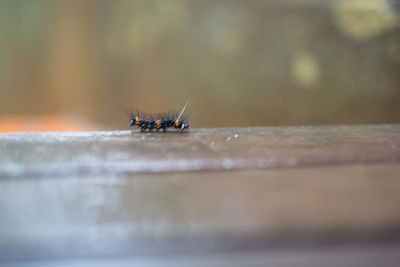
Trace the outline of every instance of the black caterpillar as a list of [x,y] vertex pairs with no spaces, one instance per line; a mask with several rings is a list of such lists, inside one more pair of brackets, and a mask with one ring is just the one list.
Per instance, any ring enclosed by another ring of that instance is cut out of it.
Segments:
[[183,119],[178,119],[178,117],[173,115],[149,117],[143,116],[139,114],[135,115],[131,115],[130,126],[131,128],[135,125],[139,127],[141,132],[143,132],[147,130],[151,131],[154,129],[158,131],[161,129],[165,132],[168,128],[175,128],[180,131],[189,130],[189,124]]
[[133,127],[135,125],[139,127],[141,132],[143,132],[147,130],[151,131],[155,128],[158,132],[161,128],[164,132],[169,128],[174,128],[182,132],[189,129],[189,124],[185,119],[180,119],[189,101],[187,101],[179,115],[180,116],[172,115],[165,115],[151,116],[141,115],[138,113],[134,115],[130,114],[130,127]]

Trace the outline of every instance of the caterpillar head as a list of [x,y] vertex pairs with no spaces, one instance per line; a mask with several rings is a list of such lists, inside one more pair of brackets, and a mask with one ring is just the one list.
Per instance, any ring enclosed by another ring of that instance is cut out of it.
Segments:
[[174,125],[176,129],[183,131],[189,129],[190,126],[189,125],[186,121],[182,120],[184,121],[181,121],[177,119],[176,121],[175,119]]
[[184,122],[182,122],[180,126],[180,128],[182,131],[185,130],[189,129],[190,127],[188,123]]

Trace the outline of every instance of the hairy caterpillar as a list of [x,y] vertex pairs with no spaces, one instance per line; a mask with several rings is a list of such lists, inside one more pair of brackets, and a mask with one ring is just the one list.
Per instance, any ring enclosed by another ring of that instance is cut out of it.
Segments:
[[178,117],[176,114],[149,116],[138,113],[134,114],[130,114],[130,127],[136,126],[139,127],[141,132],[143,132],[147,130],[151,131],[154,129],[158,131],[161,130],[165,131],[169,128],[174,128],[181,131],[181,132],[189,130],[189,123],[184,119],[180,119],[188,103],[188,101],[183,108]]

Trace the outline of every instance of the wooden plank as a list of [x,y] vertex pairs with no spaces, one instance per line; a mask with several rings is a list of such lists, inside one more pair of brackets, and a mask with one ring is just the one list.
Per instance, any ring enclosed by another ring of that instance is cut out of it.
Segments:
[[8,179],[0,180],[0,203],[2,203],[0,223],[0,259],[36,259],[66,257],[110,255],[169,255],[206,254],[212,251],[227,255],[241,251],[245,253],[265,250],[290,251],[304,248],[309,254],[312,248],[325,249],[351,245],[351,249],[378,244],[385,246],[399,241],[400,213],[397,205],[400,201],[399,165],[359,165],[351,166],[273,170],[257,170],[226,172],[209,172],[107,176],[84,176],[72,178]]
[[[74,262],[81,257],[115,257],[133,262],[154,257],[181,258],[184,263],[189,254],[199,266],[208,266],[206,259],[212,254],[218,266],[231,265],[233,257],[235,262],[256,263],[250,259],[290,266],[296,261],[304,266],[326,262],[333,264],[340,258],[345,265],[370,266],[384,261],[386,266],[394,266],[400,259],[400,213],[396,203],[400,203],[399,125],[381,125],[377,126],[346,126],[225,129],[196,129],[186,134],[171,133],[103,132],[0,135],[0,262],[15,264],[24,260],[30,263],[34,259],[40,262],[67,258]],[[365,255],[376,255],[375,260]]]
[[392,163],[400,161],[400,125],[372,125],[366,126],[286,127],[203,129],[193,129],[188,133],[142,133],[135,131],[88,132],[72,133],[12,134],[0,135],[0,177],[55,176],[64,176],[88,174],[114,174],[206,170],[223,170],[251,168],[318,166],[369,163]]

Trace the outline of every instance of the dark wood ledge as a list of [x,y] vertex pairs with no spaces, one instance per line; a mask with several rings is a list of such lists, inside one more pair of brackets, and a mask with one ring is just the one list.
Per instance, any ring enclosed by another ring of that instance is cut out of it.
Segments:
[[264,264],[287,266],[350,266],[395,266],[400,260],[400,125],[369,125],[363,126],[273,127],[210,129],[192,129],[187,133],[142,133],[134,131],[84,132],[70,133],[24,133],[0,135],[0,265],[29,266],[33,260],[40,265],[47,263],[60,264],[60,260],[73,264],[81,262],[98,267],[99,258],[112,265],[123,262],[131,264],[152,264],[160,266],[191,263],[195,266],[265,266]]

